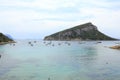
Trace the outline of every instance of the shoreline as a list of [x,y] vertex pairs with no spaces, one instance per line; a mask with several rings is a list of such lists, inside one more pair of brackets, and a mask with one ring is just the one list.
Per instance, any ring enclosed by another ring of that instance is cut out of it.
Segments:
[[0,46],[1,45],[12,43],[17,43],[14,41],[9,41],[7,42],[0,42]]
[[120,40],[42,40],[45,41],[120,41]]

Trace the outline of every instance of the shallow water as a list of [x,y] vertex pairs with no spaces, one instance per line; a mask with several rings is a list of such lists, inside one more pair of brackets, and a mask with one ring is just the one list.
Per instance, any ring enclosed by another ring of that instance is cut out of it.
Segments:
[[[63,41],[59,42],[55,41],[54,42],[46,41],[47,42],[36,40],[22,40],[20,41],[16,41],[18,42],[14,44],[16,45],[11,44],[3,45],[0,46],[0,52],[1,56],[0,61],[0,80],[120,80],[120,50],[116,50],[108,48],[110,46],[116,45],[116,43],[120,43],[119,41],[102,41],[102,43],[98,43],[95,41],[84,41],[78,42],[80,41],[69,42]],[[27,43],[30,41],[31,41],[31,44]]]

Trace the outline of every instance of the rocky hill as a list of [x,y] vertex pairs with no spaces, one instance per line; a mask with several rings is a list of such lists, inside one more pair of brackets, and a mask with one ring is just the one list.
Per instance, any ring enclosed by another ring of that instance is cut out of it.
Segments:
[[63,31],[61,31],[56,33],[45,37],[44,40],[61,40],[59,41],[63,40],[61,41],[66,40],[64,41],[69,40],[117,40],[115,39],[110,37],[102,33],[98,30],[96,26],[89,22],[89,23],[84,24],[73,27],[74,28],[67,29]]
[[13,40],[4,35],[5,34],[0,33],[0,44],[4,44],[14,42]]

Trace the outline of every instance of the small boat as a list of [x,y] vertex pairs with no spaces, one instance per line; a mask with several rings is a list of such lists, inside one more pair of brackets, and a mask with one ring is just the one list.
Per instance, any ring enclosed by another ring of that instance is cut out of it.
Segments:
[[34,41],[35,44],[37,41]]
[[28,42],[28,44],[31,44],[31,42]]
[[99,41],[99,42],[96,43],[103,43]]

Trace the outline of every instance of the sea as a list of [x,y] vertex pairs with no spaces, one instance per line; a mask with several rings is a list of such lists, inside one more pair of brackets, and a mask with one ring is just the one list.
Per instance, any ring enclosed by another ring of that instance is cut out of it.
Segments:
[[120,50],[112,49],[108,48],[111,46],[118,45],[120,44],[120,41],[72,41],[51,41],[33,40],[16,40],[16,43],[12,43],[4,45],[0,45],[0,80],[120,80]]

